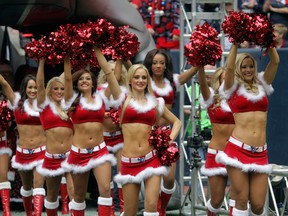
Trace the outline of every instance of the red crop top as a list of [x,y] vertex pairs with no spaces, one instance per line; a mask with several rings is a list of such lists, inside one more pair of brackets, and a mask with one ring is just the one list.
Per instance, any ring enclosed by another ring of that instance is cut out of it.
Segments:
[[[171,85],[170,81],[168,79],[164,78],[164,82],[165,84],[163,88],[159,88],[152,79],[151,84],[155,97],[161,97],[164,99],[165,103],[166,104],[170,104],[170,105],[174,103],[174,101],[175,93],[172,86]],[[178,79],[179,74],[174,74],[173,77],[173,81],[175,85],[176,89],[177,92],[178,90],[180,85]]]
[[201,105],[203,108],[207,108],[207,110],[211,123],[228,124],[235,124],[233,115],[230,108],[227,103],[226,99],[222,98],[222,99],[219,106],[215,108],[214,107],[214,96],[215,94],[213,89],[212,88],[208,88],[210,89],[210,96],[208,100],[204,101],[203,97],[204,96],[200,95],[199,101]]
[[[122,124],[129,123],[141,123],[153,126],[154,125],[156,120],[157,111],[160,113],[160,115],[162,115],[164,108],[164,102],[163,98],[157,98],[157,101],[154,96],[150,96],[146,96],[147,101],[147,105],[140,104],[136,101],[132,99],[130,101],[127,107],[126,107],[124,115],[123,114]],[[120,112],[121,113],[122,112],[122,108],[121,107]],[[156,105],[157,106],[157,110],[156,112]]]
[[266,112],[268,108],[268,99],[262,86],[260,85],[258,86],[259,92],[259,94],[257,95],[247,92],[243,85],[242,85],[237,88],[237,89],[232,95],[228,102],[231,109],[233,113],[237,113],[255,111],[261,111]]
[[41,106],[42,110],[40,112],[40,117],[41,123],[44,129],[45,130],[58,127],[65,127],[73,129],[73,125],[71,119],[65,120],[61,119],[56,110],[56,108],[53,102],[52,102],[47,99],[46,99],[45,103]]
[[258,73],[258,77],[259,81],[258,86],[259,93],[256,95],[247,91],[244,86],[245,85],[239,85],[237,81],[235,81],[233,87],[232,85],[231,89],[225,91],[225,94],[226,98],[229,98],[228,103],[231,109],[232,113],[250,112],[253,111],[261,111],[266,112],[268,108],[268,100],[267,95],[268,95],[272,94],[274,90],[272,86],[273,85],[268,85],[264,79],[264,73],[262,72]]
[[9,100],[8,102],[8,106],[10,109],[14,111],[14,116],[17,124],[22,125],[41,125],[41,122],[39,116],[39,112],[35,109],[37,101],[35,99],[33,102],[33,107],[32,109],[29,105],[28,99],[25,100],[23,104],[23,108],[22,111],[18,105],[21,98],[19,93],[17,92],[15,95],[14,104],[12,105]]
[[87,103],[87,102],[86,98],[82,97],[80,99],[79,105],[73,111],[69,112],[69,114],[72,120],[73,124],[76,124],[90,122],[98,122],[103,123],[104,121],[105,107],[102,99],[99,94],[95,93],[94,93],[93,97],[94,99],[93,103]]
[[222,100],[219,107],[214,108],[213,106],[214,104],[208,108],[208,113],[211,123],[228,124],[235,124],[233,115],[226,101],[224,100]]

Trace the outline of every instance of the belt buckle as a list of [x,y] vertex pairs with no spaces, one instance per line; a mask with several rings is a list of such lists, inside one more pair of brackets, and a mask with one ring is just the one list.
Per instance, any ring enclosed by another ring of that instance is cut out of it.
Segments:
[[256,152],[257,148],[252,146],[251,147],[251,152],[254,153]]
[[91,154],[93,153],[93,149],[91,148],[86,148],[86,149],[90,155]]
[[27,149],[29,154],[33,154],[34,152],[34,150],[32,149]]
[[115,137],[116,133],[115,131],[111,131],[113,132],[109,132],[110,136],[111,137]]
[[61,159],[65,159],[66,158],[65,154],[59,154],[59,158]]
[[138,161],[140,162],[144,162],[145,161],[145,157],[144,156],[142,157],[137,158]]

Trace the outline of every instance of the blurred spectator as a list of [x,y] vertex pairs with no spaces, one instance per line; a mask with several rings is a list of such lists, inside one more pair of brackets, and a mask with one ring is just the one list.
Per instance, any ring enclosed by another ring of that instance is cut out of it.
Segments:
[[263,13],[263,5],[265,1],[266,0],[239,0],[238,2],[238,6],[239,10],[240,10],[246,13]]
[[249,13],[264,13],[263,11],[263,7],[265,0],[243,0],[241,1],[242,0],[238,1],[242,5],[240,5],[239,9],[245,12],[248,10],[249,11],[251,12]]
[[180,4],[179,0],[160,0],[153,2],[150,0],[143,0],[139,11],[146,25],[146,27],[153,37],[155,41],[157,48],[170,49],[175,49],[179,48],[179,47],[173,38],[173,29],[180,29]]
[[165,38],[161,37],[158,38],[156,46],[157,46],[157,49],[179,49],[180,43],[180,30],[178,29],[173,29],[172,33],[170,34],[172,35],[171,38],[173,39],[166,40]]
[[285,36],[287,32],[287,27],[284,25],[280,23],[279,24],[275,24],[274,27],[275,32],[274,30],[275,39],[276,43],[277,43],[276,48],[284,48],[288,47],[288,42],[286,39],[285,41]]
[[[263,11],[268,13],[269,18],[273,24],[277,24],[279,23],[284,24],[287,28],[288,24],[288,1],[284,0],[266,0],[266,1],[263,7]],[[287,40],[287,33],[285,37]]]

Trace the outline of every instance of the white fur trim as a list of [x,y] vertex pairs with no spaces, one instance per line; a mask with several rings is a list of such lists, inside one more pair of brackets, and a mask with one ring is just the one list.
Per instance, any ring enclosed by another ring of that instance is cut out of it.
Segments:
[[161,182],[161,191],[165,193],[166,194],[173,194],[175,192],[176,188],[176,184],[175,181],[172,189],[168,189],[164,187],[163,183],[163,179]]
[[123,147],[124,143],[122,142],[120,143],[119,143],[113,146],[114,147],[110,146],[107,146],[108,151],[114,154],[118,152],[119,150],[123,149]]
[[62,176],[61,180],[61,184],[67,184],[66,177]]
[[211,199],[208,200],[206,205],[208,210],[213,213],[218,213],[220,211],[221,207],[217,209],[212,206],[211,203]]
[[41,195],[45,196],[46,194],[46,192],[44,188],[34,188],[33,191],[33,196],[37,195]]
[[253,213],[251,209],[249,209],[249,216],[265,216],[266,214],[264,213],[266,213],[264,208],[263,207],[263,212],[261,214],[257,214]]
[[74,202],[76,201],[73,199],[72,200],[69,204],[69,209],[72,210],[79,210],[77,211],[85,210],[86,208],[86,203],[85,201],[81,203]]
[[0,185],[0,190],[7,189],[11,189],[11,183],[7,181],[8,182],[1,182]]
[[158,105],[157,108],[159,115],[162,116],[164,112],[165,104],[165,102],[163,98],[161,97],[159,98],[157,98]]
[[242,210],[236,209],[234,206],[232,213],[233,216],[249,216],[249,210],[248,209],[244,210]]
[[14,94],[15,98],[14,97],[13,105],[8,99],[7,106],[7,107],[13,111],[15,111],[15,110],[18,106],[19,100],[20,102],[21,97],[19,92],[15,92]]
[[163,82],[164,80],[164,84],[165,83],[163,88],[159,88],[152,79],[151,82],[151,86],[153,91],[156,92],[157,95],[161,97],[166,96],[168,96],[171,91],[173,91],[173,89],[170,82],[167,78],[164,78]]
[[123,104],[126,98],[127,92],[127,90],[124,91],[122,90],[118,98],[119,99],[114,99],[114,97],[112,101],[111,99],[111,104],[113,108],[117,108],[121,107],[119,106]]
[[145,104],[140,104],[135,100],[132,98],[131,99],[129,105],[130,106],[134,109],[139,113],[145,113],[156,107],[157,103],[156,98],[154,96],[146,94],[148,95],[145,96],[146,98],[147,103]]
[[23,187],[23,185],[20,190],[20,194],[24,197],[29,197],[33,195],[33,189],[32,188],[29,190],[25,190]]
[[261,100],[264,96],[266,96],[265,90],[264,90],[263,86],[259,85],[258,86],[259,93],[257,95],[252,93],[248,92],[244,86],[245,85],[240,85],[238,91],[237,90],[238,95],[242,95],[244,97],[248,100],[252,102],[256,102]]
[[98,203],[97,201],[98,205],[107,206],[112,206],[112,198],[111,197],[107,198],[103,197],[98,197]]
[[223,81],[219,88],[219,92],[220,96],[226,99],[229,99],[235,91],[236,90],[238,86],[238,83],[235,79],[234,82],[230,89],[224,90],[225,81]]
[[122,184],[118,183],[117,182],[117,187],[118,189],[122,189]]
[[107,110],[111,108],[117,108],[122,104],[125,99],[127,92],[128,92],[126,87],[121,85],[120,87],[121,91],[121,92],[118,99],[115,100],[111,94],[109,98],[105,96],[105,90],[108,86],[108,83],[105,83],[101,85],[101,88],[102,89],[98,90],[99,94],[103,100],[105,105],[105,109]]
[[120,215],[120,216],[124,216],[124,210]]
[[203,165],[200,170],[201,174],[209,177],[211,176],[215,176],[220,175],[227,176],[227,172],[226,168],[222,167],[214,168],[208,168],[208,169],[204,166],[206,165]]
[[103,101],[101,96],[97,93],[95,92],[93,95],[93,103],[88,103],[86,98],[81,95],[80,101],[79,103],[83,109],[96,111],[97,110],[101,109],[102,105],[103,105]]
[[254,172],[270,174],[272,171],[272,165],[270,164],[265,165],[249,164],[244,164],[239,161],[239,160],[232,158],[228,157],[226,153],[222,152],[219,152],[216,156],[216,162],[226,164],[224,165],[229,165],[240,169],[244,172]]
[[[42,165],[40,165],[36,167],[37,172],[43,176],[46,177],[52,177],[62,175],[65,173],[65,169],[63,168],[62,167],[56,170],[47,169],[42,167]],[[63,165],[63,162],[62,163]]]
[[101,157],[89,160],[89,161],[86,166],[84,166],[68,164],[66,159],[62,164],[63,168],[68,172],[72,172],[76,174],[77,173],[83,173],[88,171],[108,161],[109,162],[111,163],[111,167],[112,166],[116,165],[116,158],[111,154],[107,154],[102,156]]
[[262,85],[267,95],[271,95],[274,91],[274,90],[271,84],[269,86],[267,83],[264,78],[264,72],[260,72],[259,74],[258,72],[258,78]]
[[4,147],[0,148],[0,155],[7,154],[10,156],[12,156],[12,150],[8,147]]
[[227,112],[231,112],[231,110],[228,104],[226,99],[222,99],[220,103],[220,107],[221,107],[223,111]]
[[143,215],[144,216],[159,216],[159,213],[157,212],[145,212],[144,210]]
[[[37,100],[38,99],[34,99],[33,102],[33,109],[34,111],[39,113],[40,111],[42,110],[38,107]],[[39,115],[40,115],[41,114],[39,114]]]
[[176,90],[178,93],[180,85],[179,78],[179,74],[174,73],[173,76],[173,80],[175,84]]
[[33,102],[37,100],[33,100],[32,105],[33,108],[32,109],[29,105],[29,101],[30,100],[26,99],[23,104],[23,106],[25,113],[26,113],[30,116],[39,117],[39,112],[34,109],[35,106],[34,105],[35,102]]
[[149,167],[145,169],[139,173],[135,176],[129,175],[121,175],[121,173],[119,173],[114,177],[114,181],[123,185],[129,183],[135,183],[139,184],[146,179],[154,175],[168,175],[169,171],[169,168],[164,166],[160,166],[162,167],[155,168]]
[[59,207],[59,202],[58,197],[56,202],[50,202],[45,199],[44,202],[44,207],[47,209],[55,209]]
[[205,101],[202,94],[200,94],[199,101],[200,104],[202,109],[206,109],[211,106],[214,102],[214,94],[215,96],[214,90],[210,87],[209,86],[210,94],[209,98]]
[[40,109],[40,112],[47,106],[51,103],[53,103],[47,98],[43,101],[44,102],[37,107]]
[[22,164],[15,161],[15,156],[13,156],[11,160],[11,166],[15,169],[23,171],[33,170],[36,167],[43,164],[43,160],[45,159],[37,160],[32,161],[34,162]]
[[68,110],[72,105],[76,98],[77,98],[78,94],[76,91],[74,91],[72,96],[68,101],[62,100],[61,101],[61,108],[64,110]]

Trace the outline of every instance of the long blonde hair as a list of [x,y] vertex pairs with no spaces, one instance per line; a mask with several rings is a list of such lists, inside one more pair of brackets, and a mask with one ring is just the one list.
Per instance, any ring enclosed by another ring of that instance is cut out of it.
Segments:
[[214,95],[214,109],[220,106],[221,101],[222,99],[219,94],[219,87],[221,86],[222,82],[221,77],[224,72],[225,72],[223,67],[218,67],[213,74],[210,81],[211,88],[213,89],[215,94]]
[[[253,57],[250,54],[246,53],[240,53],[242,54],[237,54],[235,64],[234,71],[235,69],[235,78],[241,86],[241,84],[243,84],[246,90],[257,95],[259,93],[258,86],[259,81],[257,77],[257,63]],[[252,81],[252,83],[250,84],[245,81],[243,76],[241,72],[241,65],[244,59],[247,59],[245,58],[249,58],[253,61],[254,69],[254,75]]]
[[128,71],[127,74],[125,81],[126,82],[125,84],[130,95],[131,94],[132,96],[132,88],[130,84],[130,82],[132,79],[135,73],[138,69],[144,69],[146,71],[147,77],[147,85],[145,89],[145,94],[155,95],[153,93],[153,91],[151,85],[151,77],[150,77],[148,69],[142,64],[135,64],[131,66]]
[[[98,86],[107,82],[107,79],[104,71],[103,70],[102,68],[99,72],[98,76],[97,81]],[[120,77],[119,83],[120,85],[124,85],[126,76],[127,74],[127,70],[125,66],[123,64],[122,66],[121,79]],[[108,62],[111,66],[115,68],[115,66],[116,62],[112,60],[108,61]]]
[[[62,84],[64,87],[64,78],[60,77],[54,77],[50,79],[47,84],[46,89],[46,96],[52,103],[56,104],[55,101],[53,101],[50,95],[50,93],[53,83],[58,82]],[[56,109],[60,118],[63,120],[68,120],[69,118],[68,114],[66,113],[68,112],[62,111],[64,110],[58,108],[58,106],[56,106]]]

